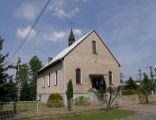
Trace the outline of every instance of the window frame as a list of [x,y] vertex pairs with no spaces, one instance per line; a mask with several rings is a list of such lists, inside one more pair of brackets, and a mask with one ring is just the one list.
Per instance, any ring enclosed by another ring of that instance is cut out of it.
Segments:
[[50,87],[50,83],[51,75],[49,72],[48,77],[48,87]]
[[42,79],[42,87],[45,88],[45,75]]
[[54,82],[55,80],[54,86],[58,86],[57,85],[58,73],[59,72],[55,71],[55,76],[54,80],[55,78]]
[[112,85],[113,83],[113,75],[112,71],[109,71],[108,74],[109,81],[109,85]]
[[80,68],[77,68],[76,71],[76,84],[78,85],[82,85],[82,72]]
[[93,40],[92,43],[92,52],[93,54],[97,54],[97,44],[95,40]]

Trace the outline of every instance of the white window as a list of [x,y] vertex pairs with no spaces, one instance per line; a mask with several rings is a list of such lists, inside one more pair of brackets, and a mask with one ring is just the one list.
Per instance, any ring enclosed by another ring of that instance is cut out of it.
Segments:
[[57,76],[58,78],[57,72],[57,70],[54,75],[55,75],[54,80],[54,85],[57,86],[57,78],[58,80]]
[[42,81],[43,89],[45,86],[45,77],[43,77]]
[[51,80],[50,76],[50,72],[48,75],[48,87],[50,87],[50,78]]

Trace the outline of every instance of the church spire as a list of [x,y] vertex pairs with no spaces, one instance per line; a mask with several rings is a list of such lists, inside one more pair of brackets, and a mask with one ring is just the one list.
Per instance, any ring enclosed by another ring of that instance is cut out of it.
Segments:
[[68,38],[68,46],[72,45],[75,41],[74,32],[73,34],[72,27]]

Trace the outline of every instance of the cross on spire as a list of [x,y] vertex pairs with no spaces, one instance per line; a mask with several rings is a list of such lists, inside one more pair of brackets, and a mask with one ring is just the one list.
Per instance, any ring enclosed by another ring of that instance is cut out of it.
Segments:
[[71,30],[73,26],[73,24],[75,24],[72,20],[72,19],[68,22],[71,26]]
[[72,25],[76,23],[72,22],[72,20],[69,22],[67,22],[71,24],[71,30],[69,34],[68,41],[68,46],[72,45],[75,41],[74,33],[73,33],[72,29]]

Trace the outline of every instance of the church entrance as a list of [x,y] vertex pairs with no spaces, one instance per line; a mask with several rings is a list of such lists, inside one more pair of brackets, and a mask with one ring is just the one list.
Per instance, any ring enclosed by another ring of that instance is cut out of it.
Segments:
[[90,75],[90,76],[92,87],[93,88],[97,90],[101,89],[105,89],[106,86],[105,81],[103,75]]

